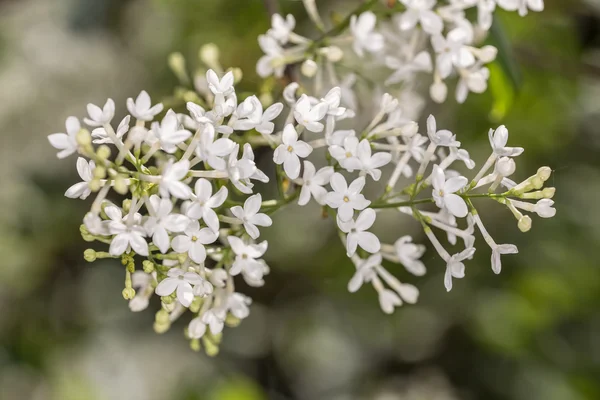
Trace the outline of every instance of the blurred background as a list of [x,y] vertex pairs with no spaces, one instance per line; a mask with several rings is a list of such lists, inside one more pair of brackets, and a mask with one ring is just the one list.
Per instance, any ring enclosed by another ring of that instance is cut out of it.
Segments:
[[[126,400],[251,400],[274,399],[341,400],[447,400],[462,399],[559,400],[600,399],[600,283],[598,247],[600,240],[600,135],[600,1],[546,0],[546,12],[521,18],[515,13],[498,12],[520,78],[519,91],[510,91],[506,82],[494,82],[486,95],[472,95],[460,108],[453,100],[425,111],[435,111],[440,125],[454,130],[480,165],[488,156],[487,129],[502,123],[510,127],[511,144],[526,147],[525,156],[518,158],[517,178],[526,178],[543,164],[556,170],[550,182],[557,187],[557,216],[549,221],[535,218],[532,232],[521,234],[509,212],[497,204],[479,204],[485,223],[499,243],[517,243],[520,255],[503,257],[503,273],[496,277],[490,269],[489,252],[481,240],[475,259],[467,265],[467,274],[449,294],[443,289],[443,264],[431,250],[424,257],[429,273],[420,279],[409,276],[400,266],[389,266],[391,272],[422,289],[419,304],[400,308],[390,317],[381,312],[374,291],[367,287],[352,295],[345,288],[353,272],[330,222],[321,219],[319,207],[303,209],[293,206],[276,214],[274,227],[265,231],[271,247],[267,258],[272,270],[263,289],[242,288],[255,299],[250,316],[236,329],[226,329],[220,355],[214,359],[192,351],[182,333],[185,319],[161,336],[151,329],[157,305],[139,314],[131,313],[121,295],[124,268],[114,261],[84,262],[82,253],[86,246],[77,229],[89,203],[63,198],[64,191],[76,180],[75,158],[58,161],[45,136],[63,130],[66,116],[83,116],[87,102],[102,104],[110,96],[125,109],[123,100],[147,89],[154,99],[169,97],[177,83],[165,62],[170,52],[181,51],[193,65],[201,45],[212,41],[221,47],[223,65],[243,68],[245,89],[254,89],[258,82],[253,70],[260,51],[255,38],[270,26],[262,0],[0,0],[0,359],[0,399]],[[389,243],[406,232],[425,243],[416,223],[392,214],[377,227]],[[281,0],[283,12],[294,12],[301,28],[306,16],[299,1]],[[356,2],[321,0],[318,5],[348,13]]]

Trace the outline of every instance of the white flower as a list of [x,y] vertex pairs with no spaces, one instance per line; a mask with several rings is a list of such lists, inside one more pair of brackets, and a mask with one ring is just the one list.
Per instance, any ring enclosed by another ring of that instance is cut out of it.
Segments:
[[329,104],[325,102],[320,102],[312,106],[309,96],[302,95],[294,107],[294,117],[299,125],[306,127],[306,129],[312,132],[318,133],[323,131],[324,125],[320,122],[326,115],[329,109]]
[[170,240],[168,232],[180,232],[184,231],[190,222],[186,216],[179,214],[172,214],[173,204],[170,199],[161,198],[157,195],[153,195],[148,199],[153,210],[153,215],[148,218],[144,225],[144,227],[148,235],[152,235],[152,241],[159,249],[163,254],[166,253],[170,245]]
[[219,228],[219,221],[217,215],[213,209],[221,206],[227,198],[228,192],[227,188],[224,186],[220,188],[218,192],[212,195],[212,186],[210,182],[203,178],[201,178],[196,181],[195,188],[195,199],[187,209],[185,214],[190,218],[198,220],[204,220],[207,226],[215,232],[218,232]]
[[398,20],[399,30],[406,31],[413,29],[419,22],[425,32],[431,35],[438,34],[443,30],[443,22],[440,16],[431,9],[436,5],[437,1],[435,0],[402,0],[407,9]]
[[502,244],[500,245],[496,245],[492,247],[492,252],[491,261],[492,269],[495,274],[499,274],[501,271],[501,255],[506,254],[518,254],[518,249],[515,245],[509,244]]
[[260,134],[268,135],[272,134],[274,130],[274,123],[271,121],[278,117],[283,109],[283,103],[276,103],[267,108],[263,114],[263,107],[257,96],[250,96],[238,106],[237,113],[238,119],[233,125],[234,130],[245,130],[256,129]]
[[340,107],[341,99],[341,91],[340,87],[334,87],[327,93],[325,97],[320,100],[328,105],[328,110],[326,114],[332,117],[336,117],[338,118],[343,116],[348,110],[344,107]]
[[355,254],[357,247],[361,247],[366,251],[370,253],[377,253],[380,249],[380,242],[376,235],[367,231],[374,224],[377,215],[373,209],[366,209],[360,213],[355,222],[352,218],[349,222],[338,221],[338,225],[343,232],[347,234],[346,247],[348,256],[350,257]]
[[[130,246],[137,254],[144,256],[148,256],[148,245],[145,239],[146,233],[142,226],[138,225],[141,223],[141,214],[135,214],[131,219],[128,215],[123,218],[121,209],[115,206],[106,206],[104,211],[111,221],[108,226],[110,233],[115,235],[112,240],[109,249],[109,253],[114,256],[118,256],[126,252]],[[131,220],[132,224],[128,224]]]
[[208,82],[208,86],[212,93],[218,96],[228,96],[234,92],[234,77],[233,72],[230,71],[226,73],[222,79],[219,79],[216,73],[211,69],[207,71],[206,78]]
[[456,98],[459,103],[463,103],[465,102],[469,92],[478,93],[482,93],[486,91],[489,77],[490,75],[489,69],[485,67],[476,66],[472,68],[459,70],[460,78],[456,90]]
[[436,118],[432,115],[430,115],[427,120],[427,133],[429,138],[435,145],[440,146],[445,146],[460,147],[461,143],[455,140],[455,135],[451,131],[447,130],[437,130]]
[[93,171],[95,168],[95,163],[91,159],[88,163],[83,157],[78,157],[76,165],[77,171],[79,175],[83,181],[75,184],[65,191],[65,196],[69,198],[75,198],[86,199],[90,195],[91,191],[88,184],[92,180],[93,176]]
[[466,44],[468,43],[469,35],[463,28],[455,28],[449,32],[446,38],[441,35],[433,35],[431,41],[433,47],[437,54],[436,62],[436,66],[441,78],[445,79],[452,73],[453,67],[462,68],[467,68],[475,63],[475,57]]
[[204,324],[208,325],[211,332],[214,335],[221,333],[223,329],[226,316],[226,309],[221,309],[214,308],[205,312],[202,316],[201,320]]
[[183,160],[175,163],[173,160],[169,160],[167,164],[164,167],[159,186],[161,196],[166,198],[171,195],[180,199],[188,199],[191,195],[192,192],[188,185],[180,181],[187,175],[189,168],[189,160]]
[[139,312],[144,310],[148,307],[149,303],[149,299],[153,291],[151,286],[154,279],[152,275],[145,273],[141,271],[135,271],[131,276],[132,287],[136,289],[136,294],[133,299],[130,300],[128,304],[129,309],[133,312]]
[[393,74],[388,77],[385,82],[386,85],[390,85],[411,79],[418,72],[432,72],[432,62],[431,57],[428,51],[422,51],[416,55],[413,59],[408,62],[403,62],[397,58],[391,56],[385,57],[385,63],[387,67],[395,70]]
[[81,128],[79,120],[74,117],[68,117],[66,121],[66,133],[55,133],[48,136],[48,140],[53,147],[61,151],[56,154],[59,159],[65,158],[77,151],[78,147],[76,137]]
[[298,204],[302,206],[307,204],[312,196],[318,204],[325,205],[325,198],[327,191],[323,186],[329,184],[332,174],[333,176],[334,171],[333,167],[329,166],[321,168],[317,173],[315,167],[310,161],[304,161],[304,170],[302,180],[302,188],[299,197]]
[[171,245],[175,252],[180,253],[187,253],[192,261],[198,264],[203,263],[206,258],[206,251],[204,246],[215,242],[219,235],[210,228],[204,228],[200,229],[199,221],[192,221],[187,227],[184,232],[184,235],[179,235],[173,238]]
[[390,153],[383,152],[379,152],[372,155],[370,142],[366,139],[364,139],[358,144],[357,153],[357,157],[361,164],[361,168],[360,169],[368,174],[376,181],[380,179],[382,174],[379,168],[388,164],[392,158]]
[[459,279],[465,277],[465,267],[462,261],[471,257],[472,257],[475,252],[475,248],[471,247],[459,253],[452,255],[447,261],[446,270],[444,280],[444,284],[448,293],[452,288],[452,278],[456,278]]
[[257,171],[254,161],[248,158],[236,159],[239,151],[239,145],[235,143],[233,151],[230,153],[226,167],[229,180],[239,191],[245,194],[250,194],[252,191],[253,184],[248,181]]
[[[332,144],[328,149],[329,153],[336,159],[342,168],[350,172],[361,169],[362,165],[361,161],[358,158],[358,148],[359,142],[358,138],[352,135],[348,135],[343,140],[341,145]],[[354,131],[339,131],[335,133],[351,132],[353,135]],[[335,141],[340,140],[336,138]],[[332,135],[332,139],[335,134]]]
[[234,317],[241,319],[248,317],[249,313],[249,306],[252,302],[251,298],[240,293],[234,292],[227,297],[226,306]]
[[289,40],[290,33],[294,30],[296,23],[294,16],[292,14],[288,14],[285,19],[279,14],[276,13],[272,15],[271,22],[272,28],[267,31],[267,35],[275,39],[282,44],[286,44]]
[[202,322],[202,318],[201,317],[197,317],[193,319],[192,319],[188,325],[188,331],[187,329],[188,336],[192,339],[200,339],[205,334],[206,330],[206,324]]
[[353,48],[356,54],[363,58],[365,51],[373,53],[382,50],[384,46],[384,37],[380,33],[374,32],[374,29],[377,21],[374,13],[367,11],[358,16],[352,15],[350,22],[350,29],[353,36],[354,37]]
[[177,146],[185,141],[192,136],[191,132],[185,129],[180,129],[179,121],[177,115],[173,110],[169,110],[160,123],[156,122],[152,123],[152,132],[159,141],[162,149],[166,152],[172,154],[177,150]]
[[331,177],[330,184],[333,190],[325,195],[325,203],[332,208],[338,209],[337,215],[340,222],[345,222],[350,221],[354,214],[354,210],[363,210],[371,204],[361,192],[365,184],[365,177],[356,178],[348,187],[345,177],[339,173],[334,173]]
[[96,127],[105,125],[110,123],[114,117],[115,109],[115,105],[113,100],[109,98],[106,102],[102,109],[99,107],[91,103],[87,105],[87,110],[90,118],[84,118],[84,122],[91,127]]
[[[93,139],[93,143],[98,144],[114,144],[112,139],[108,135],[104,127],[99,127],[90,132]],[[118,139],[122,139],[122,138],[129,130],[129,125],[131,117],[128,115],[122,119],[118,126],[115,134]],[[131,132],[128,136],[128,140],[132,140],[132,136]],[[142,129],[144,128],[138,127],[134,127],[137,128]]]
[[412,243],[412,238],[407,235],[399,238],[394,244],[395,252],[399,260],[409,272],[416,276],[423,276],[426,271],[426,267],[420,259],[426,251],[425,246],[423,245]]
[[227,138],[220,138],[215,141],[215,130],[213,125],[207,122],[204,127],[200,137],[199,144],[195,151],[200,160],[205,161],[213,168],[221,171],[226,169],[226,162],[221,158],[231,154],[235,147],[235,143],[231,140]]
[[498,156],[503,156],[514,157],[519,155],[523,153],[524,149],[520,147],[508,147],[506,146],[508,139],[508,129],[503,125],[494,130],[492,129],[489,130],[489,140],[494,153]]
[[307,143],[298,139],[298,135],[293,125],[289,124],[284,127],[282,138],[282,144],[278,146],[275,150],[273,159],[276,164],[283,165],[284,170],[290,179],[294,179],[298,178],[300,171],[300,158],[305,158],[313,151],[312,147]]
[[259,45],[265,55],[259,59],[256,66],[256,70],[258,75],[263,78],[273,75],[279,78],[282,77],[286,66],[284,51],[276,39],[268,35],[259,35],[258,40]]
[[539,217],[546,218],[550,218],[556,216],[556,209],[552,206],[554,205],[554,201],[550,199],[540,199],[534,206],[534,212],[537,213]]
[[131,98],[127,98],[127,108],[130,114],[134,116],[137,119],[143,121],[152,121],[155,116],[160,113],[163,109],[163,105],[159,103],[153,106],[152,106],[150,97],[147,92],[143,90],[137,97],[135,101]]
[[529,9],[536,12],[540,12],[544,10],[544,4],[543,0],[497,0],[499,6],[505,9],[510,11],[514,11],[518,9],[520,16],[525,16]]
[[[265,183],[269,183],[269,179],[266,174],[256,167],[255,166],[254,173],[248,178],[250,179],[257,180]],[[248,160],[254,163],[254,155],[252,147],[249,143],[245,143],[243,149],[242,160]]]
[[380,253],[372,255],[365,260],[360,260],[362,261],[360,265],[358,265],[355,273],[351,279],[348,284],[348,291],[353,293],[359,290],[365,282],[366,283],[371,282],[377,275],[374,267],[380,266],[382,262],[382,257]]
[[389,289],[384,289],[378,292],[378,297],[381,309],[387,314],[393,314],[394,308],[402,305],[402,301],[400,297],[399,297],[397,293]]
[[272,225],[272,221],[270,217],[263,213],[259,213],[262,201],[262,198],[260,194],[256,194],[247,198],[242,209],[242,206],[235,206],[231,208],[231,211],[238,220],[243,223],[244,228],[248,234],[253,239],[257,239],[261,235],[257,226],[268,227]]
[[464,187],[468,182],[467,178],[462,176],[454,177],[446,180],[444,172],[438,165],[434,165],[432,175],[433,195],[436,205],[440,208],[445,208],[453,215],[459,218],[466,217],[468,210],[465,200],[455,193]]
[[193,292],[194,296],[205,297],[213,293],[214,289],[213,285],[207,280],[203,278],[202,281],[194,286]]
[[228,236],[228,241],[236,257],[229,271],[230,275],[235,276],[243,272],[251,277],[256,276],[261,279],[263,274],[263,265],[259,258],[263,256],[267,249],[268,244],[265,240],[259,244],[247,244],[240,238],[233,236]]
[[169,296],[176,291],[177,299],[184,307],[189,307],[194,298],[193,289],[192,285],[202,284],[203,278],[195,272],[185,272],[178,268],[171,268],[167,273],[167,278],[163,279],[157,286],[155,290],[156,294],[160,296]]
[[87,230],[91,233],[95,235],[99,235],[106,236],[110,235],[108,227],[111,221],[103,221],[98,214],[97,214],[91,212],[87,212],[83,219],[83,222]]

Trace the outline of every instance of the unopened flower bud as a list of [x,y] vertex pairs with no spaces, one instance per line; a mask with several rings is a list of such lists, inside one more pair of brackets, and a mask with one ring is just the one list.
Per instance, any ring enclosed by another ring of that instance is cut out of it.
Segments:
[[326,57],[328,61],[333,62],[335,62],[334,63],[339,61],[343,58],[344,54],[342,50],[339,47],[335,46],[328,46],[330,47],[325,47],[320,49],[320,53]]
[[94,169],[93,174],[94,178],[100,179],[104,179],[106,176],[106,168],[102,166],[96,166]]
[[118,193],[122,195],[123,195],[127,194],[128,190],[128,186],[126,181],[124,177],[122,175],[118,175],[115,177],[114,184],[114,190]]
[[407,124],[403,125],[400,129],[401,131],[404,136],[414,136],[418,131],[418,125],[416,122],[412,121]]
[[318,70],[318,66],[316,62],[312,60],[308,59],[302,64],[301,69],[301,73],[305,76],[310,78],[315,76]]
[[507,177],[511,175],[515,172],[516,166],[514,159],[509,157],[500,157],[496,163],[496,172],[502,176],[503,177]]
[[532,220],[529,216],[525,215],[526,216],[521,217],[518,222],[518,227],[521,232],[528,232],[531,228],[532,224]]
[[201,350],[201,346],[200,341],[199,339],[191,339],[190,342],[190,347],[193,351],[197,352]]
[[234,82],[235,84],[239,83],[242,79],[243,77],[243,73],[241,69],[236,67],[235,68],[231,68],[230,71],[233,73],[234,77]]
[[540,167],[537,172],[537,176],[544,182],[548,180],[551,175],[552,171],[550,167],[544,166],[545,167]]
[[168,64],[172,71],[178,79],[182,82],[189,82],[189,77],[186,70],[186,62],[184,57],[180,52],[176,52],[169,55],[168,60]]
[[446,84],[442,81],[437,81],[439,82],[434,82],[430,87],[430,95],[432,99],[433,100],[438,103],[442,103],[446,100],[447,94],[447,88]]
[[148,274],[154,272],[154,263],[148,260],[144,260],[142,263],[143,269],[144,272]]
[[544,198],[550,199],[554,197],[556,189],[553,187],[543,188],[542,193]]
[[76,139],[77,143],[81,146],[87,146],[91,145],[92,141],[91,135],[89,131],[86,129],[80,129],[78,133],[76,135]]
[[102,145],[98,147],[96,151],[97,157],[103,160],[105,160],[109,158],[111,154],[111,152],[110,148],[106,145]]
[[266,108],[273,104],[273,97],[271,93],[267,92],[262,92],[259,97],[259,101],[261,102],[262,106]]
[[126,300],[130,300],[134,298],[136,293],[134,289],[130,287],[128,288],[123,289],[122,294],[124,299]]
[[220,69],[219,66],[220,53],[219,49],[217,45],[213,43],[209,43],[204,45],[200,48],[199,55],[200,60],[209,67],[215,69]]
[[205,352],[208,356],[213,357],[219,354],[219,346],[207,338],[203,336],[202,341],[204,346]]
[[174,302],[174,298],[171,296],[162,296],[161,298],[161,302],[166,305],[170,305],[171,304]]
[[535,176],[531,178],[531,185],[533,188],[534,189],[538,190],[542,188],[544,184],[544,180],[538,175]]
[[489,63],[495,60],[496,56],[497,56],[498,50],[496,47],[489,45],[483,47],[476,52],[476,56],[484,63]]
[[169,313],[166,311],[162,309],[155,314],[155,319],[156,323],[163,324],[169,323],[170,322],[169,317]]
[[122,203],[122,208],[124,213],[128,213],[130,209],[131,205],[131,199],[124,199]]
[[170,322],[165,323],[161,323],[155,322],[153,326],[154,330],[157,334],[161,334],[164,333],[169,330],[170,326]]
[[241,320],[230,313],[228,313],[225,320],[225,324],[229,327],[236,327],[240,325],[241,321]]
[[89,183],[88,181],[88,186],[92,192],[95,192],[99,190],[102,186],[100,179],[95,178],[97,179],[92,179]]
[[94,262],[96,259],[96,251],[92,249],[86,249],[84,252],[84,259],[88,262]]

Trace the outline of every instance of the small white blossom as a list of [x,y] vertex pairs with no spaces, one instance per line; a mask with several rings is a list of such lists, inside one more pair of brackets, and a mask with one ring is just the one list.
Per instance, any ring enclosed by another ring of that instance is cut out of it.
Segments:
[[196,181],[195,188],[195,195],[196,197],[186,210],[186,215],[193,219],[200,220],[204,220],[207,226],[215,232],[218,232],[219,228],[219,222],[217,214],[213,209],[221,206],[225,201],[227,199],[228,191],[225,186],[222,187],[212,196],[212,186],[210,182],[203,178],[201,178]]
[[349,222],[338,221],[338,225],[343,232],[347,234],[346,243],[347,255],[350,257],[355,254],[357,247],[360,247],[370,253],[377,253],[380,249],[380,242],[377,236],[367,230],[371,228],[376,218],[376,212],[372,209],[366,209],[361,212],[355,222],[352,218]]
[[152,132],[160,143],[162,149],[166,152],[172,154],[177,150],[177,146],[185,141],[192,136],[191,132],[185,129],[180,129],[179,119],[173,110],[169,110],[160,123],[156,122],[152,123]]
[[90,195],[91,191],[89,187],[89,183],[93,178],[93,171],[95,168],[95,163],[91,159],[88,163],[83,157],[78,157],[76,165],[77,171],[82,180],[82,182],[77,183],[72,186],[65,192],[65,196],[69,198],[75,198],[86,199]]
[[229,155],[228,161],[226,165],[226,168],[230,182],[241,192],[245,194],[251,194],[253,185],[249,180],[257,171],[254,161],[248,158],[236,159],[239,152],[239,145],[235,143],[233,150]]
[[264,113],[262,104],[256,96],[250,96],[238,106],[237,114],[239,118],[233,125],[234,130],[247,130],[254,129],[260,133],[266,135],[272,134],[274,130],[274,123],[271,121],[277,118],[283,109],[283,103],[276,103],[267,108]]
[[[98,144],[114,144],[112,139],[107,133],[104,127],[99,127],[90,132],[93,139],[93,143]],[[115,133],[117,139],[122,139],[125,134],[129,131],[129,125],[131,117],[132,116],[126,115],[119,124]],[[132,134],[128,135],[129,140],[132,140]],[[136,127],[142,129],[144,128],[138,127]]]
[[518,249],[515,245],[509,244],[502,244],[500,245],[496,245],[492,247],[492,251],[491,262],[493,272],[497,274],[501,273],[501,255],[508,254],[518,254]]
[[181,181],[187,174],[189,170],[189,160],[183,160],[175,163],[173,160],[169,160],[167,164],[164,166],[162,175],[159,186],[161,196],[166,198],[170,195],[180,199],[188,199],[192,192],[188,185]]
[[394,245],[395,252],[400,262],[409,272],[416,276],[423,276],[426,271],[426,267],[420,259],[426,251],[425,246],[413,243],[410,236],[406,235],[397,240]]
[[235,147],[235,143],[231,140],[227,138],[220,138],[215,140],[215,130],[213,124],[206,124],[201,134],[198,147],[195,149],[196,153],[200,160],[205,161],[213,168],[217,170],[226,170],[226,163],[223,157],[230,155]]
[[255,195],[251,196],[245,201],[243,208],[240,206],[235,206],[231,208],[231,211],[234,215],[243,225],[245,230],[252,239],[257,239],[261,235],[257,226],[268,227],[272,225],[272,221],[270,217],[263,213],[259,213],[262,201],[262,198],[260,194]]
[[364,260],[358,265],[355,273],[351,279],[348,284],[348,291],[352,293],[356,292],[361,288],[363,284],[371,282],[377,275],[374,267],[380,266],[382,262],[382,257],[380,253],[376,253]]
[[256,68],[257,73],[260,77],[265,78],[272,75],[279,78],[282,77],[286,67],[284,50],[274,37],[267,35],[259,35],[258,40],[259,45],[265,55],[260,58],[257,63]]
[[382,173],[380,168],[386,165],[390,162],[392,157],[390,153],[383,152],[379,152],[372,155],[370,142],[366,139],[364,139],[358,144],[357,153],[357,157],[361,164],[361,170],[365,172],[372,177],[374,181],[379,181]]
[[377,21],[374,13],[367,11],[358,16],[352,15],[350,22],[350,29],[354,38],[353,49],[358,56],[363,57],[365,51],[373,53],[377,52],[383,49],[384,45],[384,37],[380,33],[374,32],[375,26]]
[[[332,157],[334,157],[341,167],[349,172],[353,172],[355,170],[359,170],[362,168],[362,164],[358,157],[358,149],[359,141],[357,137],[353,135],[355,131],[338,131],[337,134],[349,132],[353,133],[342,139],[342,145],[338,145],[334,144],[329,146],[328,150]],[[339,140],[339,138],[335,138],[335,142]]]
[[459,253],[452,255],[447,261],[446,270],[444,280],[444,284],[448,293],[452,288],[452,278],[456,278],[459,279],[465,277],[465,267],[463,261],[468,258],[472,257],[475,252],[475,248],[471,247]]
[[110,123],[114,117],[115,109],[115,105],[113,100],[109,98],[106,102],[102,109],[99,107],[91,103],[87,105],[87,109],[89,118],[84,118],[84,122],[91,127],[96,127],[105,125]]
[[170,240],[168,232],[183,232],[191,221],[186,216],[172,212],[173,208],[173,204],[170,199],[161,198],[155,194],[149,197],[150,207],[152,207],[154,214],[145,221],[144,226],[147,233],[152,236],[152,241],[159,249],[163,254],[166,253],[170,245]]
[[128,215],[123,218],[121,209],[115,206],[106,206],[104,211],[111,221],[108,226],[110,233],[115,235],[112,240],[109,249],[109,253],[114,256],[118,256],[126,252],[130,248],[140,255],[144,256],[148,256],[148,245],[145,239],[146,233],[141,224],[141,214],[134,214],[132,218]]
[[325,203],[332,208],[337,209],[337,215],[340,222],[347,222],[351,220],[354,214],[354,210],[363,210],[371,204],[361,192],[365,184],[365,177],[356,178],[349,186],[344,176],[339,173],[334,173],[331,177],[330,184],[333,190],[325,195]]
[[219,235],[210,228],[204,228],[200,229],[199,221],[192,221],[186,228],[183,235],[179,235],[173,238],[171,245],[173,249],[178,253],[187,253],[192,261],[199,264],[204,262],[206,258],[206,250],[204,246],[215,242]]
[[214,335],[221,333],[223,329],[226,316],[226,309],[221,309],[214,308],[205,312],[202,316],[201,321],[206,325],[208,325],[211,332]]
[[444,172],[438,165],[433,166],[432,181],[433,188],[432,192],[436,205],[440,208],[445,208],[453,215],[459,218],[466,217],[468,210],[465,200],[455,193],[457,192],[467,185],[468,181],[466,177],[460,176],[451,178],[446,180]]
[[509,11],[513,11],[518,10],[520,16],[524,16],[528,13],[528,9],[536,12],[540,12],[544,10],[544,0],[496,0],[499,6]]
[[294,30],[296,23],[294,16],[288,13],[285,19],[279,14],[276,13],[272,15],[271,22],[271,29],[268,30],[267,35],[277,40],[280,44],[285,44],[289,41],[290,33]]
[[202,318],[201,317],[197,317],[193,319],[192,319],[188,325],[188,336],[192,339],[199,339],[203,337],[205,333],[207,328],[205,323],[202,322]]
[[468,41],[468,34],[463,28],[455,28],[449,32],[446,38],[441,35],[433,35],[431,41],[433,47],[437,54],[436,63],[436,67],[441,77],[445,79],[452,73],[453,67],[460,68],[465,68],[469,67],[475,63],[475,58],[473,54],[466,45]]
[[146,91],[141,91],[135,100],[135,101],[131,98],[127,98],[127,108],[130,114],[134,116],[137,119],[143,121],[152,121],[156,115],[160,113],[163,109],[163,105],[159,103],[153,106],[152,105],[150,97]]
[[211,69],[207,71],[206,78],[208,82],[208,86],[212,93],[218,96],[228,96],[234,92],[234,74],[230,71],[225,74],[222,79],[219,79],[216,73]]
[[503,125],[494,130],[492,129],[489,130],[489,140],[492,147],[494,153],[498,156],[503,156],[514,157],[519,155],[523,153],[524,149],[520,147],[507,147],[506,145],[508,141],[508,129]]
[[299,197],[298,204],[303,206],[307,204],[312,196],[318,204],[325,205],[325,198],[327,194],[327,190],[323,187],[329,183],[334,172],[334,168],[329,166],[321,168],[318,172],[310,161],[304,161],[304,170],[302,180],[302,188]]
[[298,140],[298,135],[292,123],[285,126],[282,137],[282,144],[278,146],[275,150],[273,159],[275,163],[279,165],[283,164],[283,169],[290,179],[294,179],[298,178],[300,171],[300,158],[305,158],[313,151],[312,147],[307,143],[301,140]]
[[303,126],[311,132],[319,133],[323,131],[324,125],[320,122],[326,115],[329,109],[329,104],[325,102],[320,102],[312,106],[309,96],[302,95],[294,107],[294,116],[298,124]]
[[436,118],[432,115],[430,115],[427,120],[427,133],[429,138],[435,145],[440,146],[445,146],[460,147],[461,143],[455,140],[455,135],[451,131],[447,130],[437,130]]
[[440,16],[431,9],[437,4],[437,0],[402,0],[402,3],[406,6],[407,10],[402,14],[398,20],[399,30],[406,31],[413,29],[419,22],[423,30],[430,35],[439,34],[443,28],[443,22]]
[[48,140],[53,147],[60,150],[56,156],[60,159],[65,158],[76,152],[78,148],[78,144],[76,139],[77,135],[81,128],[79,120],[73,116],[66,119],[66,133],[55,133],[48,136]]
[[128,304],[129,309],[133,312],[139,312],[145,310],[148,306],[150,297],[153,291],[152,284],[154,280],[153,276],[145,273],[141,271],[135,271],[131,276],[132,287],[136,289],[136,294],[133,299],[130,300]]
[[171,268],[167,273],[167,277],[158,284],[155,290],[156,294],[160,296],[169,296],[174,292],[176,292],[178,302],[185,307],[189,307],[194,299],[193,289],[192,285],[202,284],[203,278],[195,272],[185,272],[178,268]]
[[259,244],[247,244],[240,238],[233,236],[228,236],[228,241],[236,257],[232,266],[228,272],[233,276],[237,275],[243,272],[250,276],[257,276],[258,278],[262,278],[263,270],[263,265],[259,259],[263,256],[267,249],[268,244],[265,240]]

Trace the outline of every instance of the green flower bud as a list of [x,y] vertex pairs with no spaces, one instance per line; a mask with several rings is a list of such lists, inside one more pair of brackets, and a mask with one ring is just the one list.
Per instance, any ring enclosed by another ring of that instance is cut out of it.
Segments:
[[187,84],[190,80],[186,70],[186,61],[183,55],[178,52],[176,52],[169,55],[168,60],[168,64],[174,74],[180,81]]
[[99,146],[97,150],[96,151],[97,157],[103,160],[107,160],[111,155],[111,150],[109,146],[102,144],[104,145]]
[[84,252],[84,259],[88,262],[94,262],[96,259],[96,251],[92,249],[86,249]]
[[115,177],[114,186],[114,190],[118,193],[122,195],[126,195],[128,191],[128,187],[125,179],[122,175],[118,175]]
[[200,48],[199,55],[199,59],[205,64],[209,67],[214,69],[218,69],[219,63],[220,55],[220,51],[217,45],[213,43],[209,43],[204,45]]
[[130,300],[134,298],[136,293],[134,289],[130,287],[128,288],[123,289],[122,294],[125,300]]
[[102,166],[96,166],[93,172],[94,179],[95,178],[100,179],[105,179],[106,177],[106,168]]
[[169,296],[162,296],[161,299],[162,303],[166,304],[167,305],[172,304],[174,300],[173,297]]
[[159,324],[166,324],[170,323],[169,318],[169,314],[166,310],[162,309],[158,311],[155,316],[155,322]]
[[548,180],[551,175],[552,171],[550,167],[544,166],[545,167],[540,167],[537,172],[537,176],[544,182]]
[[236,327],[240,325],[241,321],[240,319],[234,316],[230,313],[228,313],[225,320],[225,324],[229,327]]
[[195,297],[191,304],[190,303],[189,310],[193,313],[198,313],[201,307],[204,302],[204,299],[200,297]]
[[193,351],[197,352],[201,350],[201,346],[200,341],[199,339],[193,339],[191,340],[190,341],[190,347]]
[[170,323],[161,323],[155,322],[153,325],[153,327],[154,331],[158,334],[162,334],[168,331],[170,327]]
[[243,77],[243,73],[241,69],[236,67],[230,69],[234,76],[234,84],[238,84],[242,79]]
[[88,186],[92,192],[97,192],[102,186],[102,185],[99,179],[92,179],[89,183],[88,181]]
[[260,94],[259,99],[264,108],[268,107],[273,104],[274,100],[272,94],[268,92],[264,92]]
[[152,273],[155,269],[154,268],[154,263],[148,260],[144,260],[142,263],[143,269],[144,272],[148,274]]
[[544,198],[551,199],[554,197],[556,189],[553,187],[543,188],[542,193]]
[[86,129],[80,129],[78,133],[76,135],[76,141],[79,145],[83,147],[91,145],[92,141],[91,135],[89,131]]
[[528,232],[531,228],[532,224],[532,220],[529,216],[525,215],[526,216],[521,217],[518,222],[518,227],[521,232]]
[[219,354],[219,345],[214,343],[205,336],[205,337],[202,338],[203,345],[204,343],[205,352],[209,357],[213,357]]

